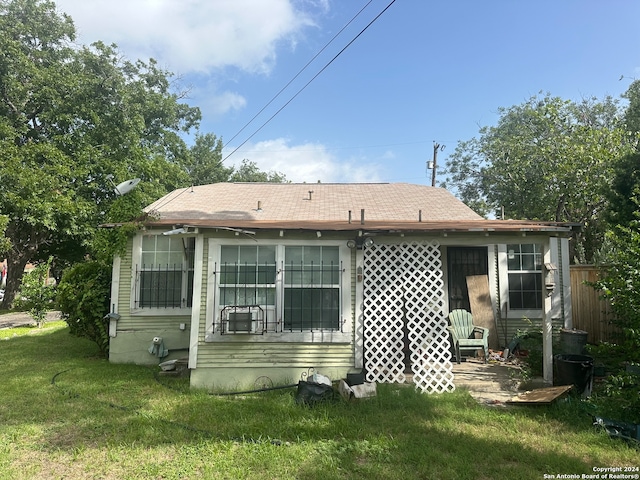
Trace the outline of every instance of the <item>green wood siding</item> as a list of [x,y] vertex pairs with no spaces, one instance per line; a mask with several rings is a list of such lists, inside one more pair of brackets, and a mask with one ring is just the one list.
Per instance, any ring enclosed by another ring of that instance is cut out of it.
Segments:
[[[121,257],[120,276],[118,295],[117,311],[121,316],[117,323],[116,336],[110,339],[110,346],[109,359],[115,363],[131,363],[153,365],[165,360],[184,357],[188,353],[189,341],[190,316],[182,314],[170,314],[171,309],[167,309],[167,315],[151,316],[131,313],[131,298],[133,275],[135,268],[132,263],[132,240],[129,240],[126,253]],[[165,346],[169,351],[169,356],[159,359],[147,352],[154,336],[161,336],[164,340]],[[180,329],[180,324],[185,324],[185,330]]]
[[[348,344],[340,343],[304,343],[282,342],[250,342],[244,343],[234,338],[235,342],[205,342],[207,323],[206,312],[207,295],[214,294],[206,291],[209,253],[209,243],[205,237],[202,287],[198,334],[198,351],[196,368],[199,372],[198,377],[206,384],[218,384],[213,379],[224,369],[246,370],[243,374],[238,374],[243,378],[251,378],[251,369],[267,369],[278,367],[287,372],[313,367],[320,372],[325,368],[346,372],[353,367],[354,355],[352,342]],[[351,310],[355,312],[355,273],[352,267],[351,297]],[[353,268],[355,265],[355,254],[352,254],[348,261]],[[209,377],[203,370],[212,372]]]
[[198,368],[210,366],[232,366],[245,367],[250,365],[257,367],[269,367],[278,365],[308,367],[313,366],[319,369],[323,365],[350,367],[353,363],[352,346],[347,344],[296,344],[286,343],[232,344],[217,343],[199,345]]
[[[518,330],[522,331],[529,330],[542,330],[542,319],[529,319],[530,322],[523,318],[510,318],[508,319],[499,319],[497,329],[499,345],[504,349],[517,334]],[[563,320],[564,319],[559,318],[555,319],[552,319],[552,324],[554,339],[559,335],[559,330],[564,327]]]

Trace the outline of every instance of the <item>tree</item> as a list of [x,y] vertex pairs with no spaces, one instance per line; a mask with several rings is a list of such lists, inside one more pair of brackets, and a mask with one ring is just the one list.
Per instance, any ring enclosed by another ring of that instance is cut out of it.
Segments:
[[611,184],[611,188],[608,193],[609,204],[607,211],[607,217],[608,221],[611,226],[622,225],[627,226],[636,219],[636,214],[638,206],[635,199],[640,197],[640,150],[638,152],[627,154],[615,165]]
[[233,182],[260,182],[283,183],[287,182],[286,177],[283,173],[270,171],[268,172],[261,171],[254,162],[244,159],[239,168],[232,172],[229,180]]
[[44,324],[47,312],[51,310],[56,293],[56,289],[54,284],[49,283],[49,275],[52,259],[38,265],[26,274],[21,285],[20,296],[17,302],[21,308],[26,308],[40,329]]
[[212,133],[202,135],[198,133],[195,137],[195,141],[182,163],[183,167],[189,176],[192,185],[202,185],[227,181],[233,172],[233,168],[224,167],[222,163],[222,153],[223,145],[222,140],[218,138]]
[[635,213],[638,207],[635,199],[640,193],[640,80],[635,80],[622,97],[629,99],[629,103],[624,114],[624,126],[635,141],[635,148],[633,152],[627,154],[615,165],[612,179],[611,188],[608,193],[609,204],[608,209],[608,220],[611,225],[628,225],[636,219]]
[[[4,235],[12,246],[7,253],[8,273],[4,309],[10,306],[18,289],[26,263],[53,258],[52,271],[58,280],[63,269],[93,253],[92,242],[99,241],[98,250],[105,250],[104,235],[96,235],[96,227],[105,222],[126,222],[139,216],[143,208],[169,191],[193,184],[227,181],[235,170],[221,166],[222,141],[212,134],[196,135],[194,146],[188,147],[182,137],[199,126],[200,110],[180,101],[184,96],[172,79],[173,74],[159,68],[155,61],[126,61],[115,46],[97,42],[89,46],[75,46],[75,29],[71,18],[56,11],[55,4],[48,0],[0,0],[0,169],[0,214],[9,218]],[[283,181],[283,174],[260,172],[254,164],[247,162],[236,176],[244,181]],[[111,177],[117,183],[134,177],[142,180],[133,192],[123,197],[114,194]]]
[[586,99],[578,103],[547,95],[535,96],[520,105],[499,109],[500,117],[496,126],[480,128],[480,137],[460,143],[447,162],[447,178],[445,184],[454,187],[463,201],[484,216],[503,210],[507,218],[529,219],[579,223],[583,225],[582,231],[575,234],[574,253],[579,261],[589,261],[601,244],[607,225],[602,216],[608,202],[606,194],[610,186],[615,164],[623,156],[632,150],[632,143],[618,120],[619,110],[617,102],[609,97],[602,100]]
[[623,94],[623,98],[625,98],[629,101],[629,105],[628,105],[624,115],[624,119],[625,127],[629,132],[640,133],[640,80],[634,80],[630,85],[626,92]]
[[5,235],[6,228],[9,220],[9,217],[5,215],[0,215],[0,258],[3,258],[6,253],[11,249],[11,243],[9,239]]
[[54,3],[46,0],[7,0],[0,2],[0,150],[2,157],[0,164],[0,213],[9,217],[5,235],[12,244],[7,256],[8,274],[4,306],[10,305],[20,284],[22,273],[27,262],[55,254],[58,260],[75,261],[86,253],[93,234],[114,202],[121,201],[114,193],[108,179],[110,173],[117,182],[134,177],[143,179],[134,195],[125,202],[136,202],[132,210],[137,211],[170,190],[188,184],[188,176],[180,164],[188,149],[179,134],[197,126],[200,118],[199,109],[180,103],[181,94],[172,93],[171,74],[158,68],[155,62],[125,61],[115,47],[98,42],[88,47],[74,48],[75,30],[71,18],[56,11]]

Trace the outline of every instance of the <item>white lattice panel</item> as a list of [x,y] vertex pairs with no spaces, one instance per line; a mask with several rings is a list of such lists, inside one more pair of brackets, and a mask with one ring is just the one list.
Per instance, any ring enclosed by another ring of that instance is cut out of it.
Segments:
[[423,392],[441,392],[454,390],[446,317],[444,313],[444,297],[441,260],[438,243],[425,244],[375,245],[366,249],[364,257],[364,350],[368,381],[399,383],[405,382],[403,347],[406,328],[414,383]]
[[403,383],[406,379],[404,372],[403,337],[403,305],[404,301],[402,289],[397,286],[402,284],[402,247],[395,245],[376,245],[366,249],[364,256],[364,293],[363,298],[365,366],[367,370],[367,380],[384,383]]

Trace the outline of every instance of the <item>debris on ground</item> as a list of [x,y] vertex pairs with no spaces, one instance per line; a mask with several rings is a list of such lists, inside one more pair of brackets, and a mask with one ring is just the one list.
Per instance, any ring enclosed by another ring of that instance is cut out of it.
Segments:
[[640,424],[635,424],[626,422],[610,420],[597,416],[593,418],[593,425],[604,428],[611,438],[619,438],[626,441],[640,445]]
[[541,388],[529,391],[519,395],[506,402],[510,404],[531,405],[535,404],[542,405],[549,405],[569,392],[573,387],[573,385],[565,385],[560,386]]
[[318,403],[334,399],[335,394],[331,380],[327,377],[321,374],[315,372],[311,367],[309,370],[301,375],[301,379],[298,383],[298,387],[295,398],[296,403],[307,405],[314,405]]
[[376,383],[365,382],[361,384],[349,385],[344,379],[339,382],[338,390],[343,398],[348,401],[355,399],[359,399],[375,397],[377,394],[377,390]]

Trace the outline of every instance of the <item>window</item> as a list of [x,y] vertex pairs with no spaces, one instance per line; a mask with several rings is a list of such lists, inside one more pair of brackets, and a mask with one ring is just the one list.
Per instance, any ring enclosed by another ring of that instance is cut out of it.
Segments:
[[297,247],[287,247],[285,251],[284,312],[284,329],[292,331],[315,330],[338,330],[340,315],[340,275],[338,247],[330,246],[301,246]]
[[275,329],[276,279],[276,246],[263,246],[251,245],[249,246],[222,246],[219,273],[219,304],[221,308],[221,321],[225,322],[220,331],[227,332],[247,331],[261,333],[268,328]]
[[140,263],[136,267],[137,297],[135,303],[135,308],[172,308],[191,307],[192,302],[193,288],[195,238],[159,235],[145,235],[142,240]]
[[306,332],[341,331],[341,272],[338,246],[221,245],[220,250],[220,264],[215,268],[218,279],[216,320],[219,324],[219,331],[223,333]]
[[542,309],[542,259],[541,246],[536,244],[508,244],[507,249],[508,281],[509,291],[509,303],[511,309]]

